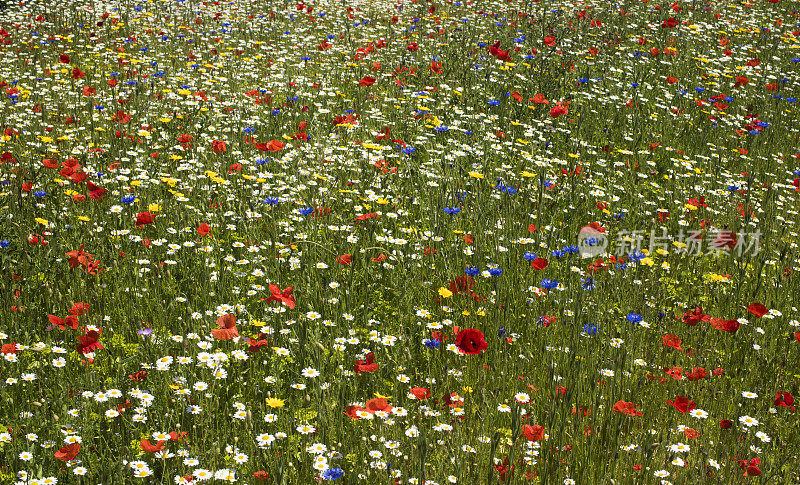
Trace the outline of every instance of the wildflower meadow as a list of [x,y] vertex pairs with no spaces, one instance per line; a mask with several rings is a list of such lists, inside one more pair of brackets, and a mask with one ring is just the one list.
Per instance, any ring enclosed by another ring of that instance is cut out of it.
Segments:
[[623,0],[233,0],[26,0],[3,2],[0,23],[0,484],[315,484],[799,484],[800,262],[798,227],[800,204],[800,6],[792,0]]

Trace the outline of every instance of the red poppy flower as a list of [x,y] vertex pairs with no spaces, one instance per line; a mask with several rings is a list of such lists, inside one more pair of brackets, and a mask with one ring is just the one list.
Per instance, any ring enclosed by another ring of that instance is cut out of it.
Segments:
[[365,406],[365,410],[371,413],[374,413],[378,411],[390,412],[394,408],[388,404],[387,399],[383,398],[374,398],[367,401]]
[[681,347],[682,340],[678,339],[676,335],[671,334],[667,334],[662,339],[664,346],[673,348],[677,350],[683,350]]
[[788,392],[778,392],[774,400],[774,406],[780,406],[788,408],[792,411],[796,410],[795,406],[793,405],[794,401],[793,395]]
[[523,425],[523,434],[527,440],[532,442],[542,440],[544,437],[544,428],[539,425]]
[[466,292],[470,289],[475,286],[475,282],[472,276],[468,275],[463,275],[456,278],[449,283],[448,288],[451,292],[455,294],[463,292]]
[[286,144],[277,140],[274,139],[272,140],[266,144],[266,148],[270,151],[275,152],[279,151],[284,148],[285,145]]
[[212,143],[211,148],[214,153],[221,153],[227,151],[227,147],[225,142],[220,140],[213,140]]
[[533,268],[537,270],[541,270],[547,267],[548,265],[548,260],[544,258],[541,258],[537,257],[530,263]]
[[568,111],[566,107],[562,106],[553,106],[550,111],[550,115],[552,118],[556,118],[562,115],[564,115],[568,113]]
[[16,342],[10,342],[12,343],[5,344],[0,348],[0,352],[3,354],[17,354],[18,352],[18,346]]
[[684,396],[678,396],[672,401],[667,401],[668,404],[674,407],[680,412],[685,413],[690,411],[696,408],[696,404],[695,401],[691,401],[688,397]]
[[154,214],[146,211],[141,213],[136,214],[136,222],[137,226],[141,226],[153,223],[154,219]]
[[752,459],[748,462],[747,460],[737,460],[741,468],[745,471],[744,476],[757,476],[761,474],[761,469],[757,466],[761,465],[761,460],[757,457]]
[[537,104],[549,104],[549,102],[546,98],[542,93],[537,93],[532,99],[533,102]]
[[704,315],[701,307],[695,307],[694,310],[687,310],[684,314],[682,321],[690,326],[695,326],[700,322]]
[[354,370],[356,374],[363,372],[375,372],[379,367],[378,363],[374,363],[375,355],[371,352],[366,355],[364,360],[358,360],[355,365]]
[[376,213],[366,213],[356,217],[355,220],[357,222],[361,222],[371,220],[376,220],[380,218],[380,215]]
[[708,377],[708,371],[701,367],[694,367],[691,373],[687,373],[686,376],[689,381],[694,381]]
[[732,421],[728,419],[723,419],[725,420],[721,420],[719,423],[721,429],[730,429],[732,426]]
[[684,433],[687,439],[694,439],[699,436],[700,433],[696,430],[692,428],[684,428]]
[[281,290],[279,286],[270,283],[269,288],[272,295],[266,299],[266,302],[277,301],[283,302],[285,304],[291,309],[294,309],[296,305],[294,295],[291,294],[295,286],[288,287],[283,290]]
[[719,318],[711,318],[710,320],[711,326],[720,330],[730,333],[735,333],[738,329],[740,325],[738,321],[733,319],[731,320],[727,320]]
[[141,439],[139,447],[144,451],[150,453],[155,453],[163,450],[166,440],[158,441],[155,445],[151,444],[148,439]]
[[75,347],[78,351],[84,354],[92,352],[98,350],[104,349],[104,346],[100,343],[98,341],[102,329],[98,330],[92,330],[88,331],[82,336],[77,337],[79,344]]
[[86,184],[89,191],[88,197],[94,200],[102,200],[105,193],[106,193],[106,189],[100,187],[90,181],[87,181]]
[[350,254],[343,254],[345,255],[341,255],[336,258],[337,263],[344,266],[349,265],[352,263],[352,258]]
[[670,375],[673,379],[678,380],[682,380],[683,378],[683,370],[681,367],[675,366],[671,368],[666,368],[665,367],[664,372]]
[[146,379],[147,375],[147,371],[145,370],[140,370],[135,373],[128,376],[131,381],[138,382],[143,380]]
[[749,305],[747,309],[749,312],[757,317],[762,317],[769,312],[768,308],[762,304],[757,302]]
[[622,413],[631,416],[642,416],[641,412],[635,409],[635,405],[631,402],[626,402],[621,400],[614,403],[613,410],[616,412]]
[[761,471],[759,467],[755,464],[751,464],[747,466],[746,471],[744,475],[747,476],[757,476],[761,475]]
[[81,447],[81,443],[71,443],[60,448],[54,455],[56,459],[67,461],[73,460],[77,455]]
[[70,63],[70,58],[68,55],[62,54],[59,58],[59,62],[61,63],[68,64]]
[[364,76],[359,82],[360,87],[361,86],[369,86],[373,85],[376,81],[376,78],[375,78],[368,76]]
[[[249,346],[247,350],[248,352],[253,353],[259,352],[261,348],[269,345],[268,341],[263,339],[259,339],[249,338],[248,343]],[[260,338],[262,334],[259,334]]]
[[200,235],[204,237],[205,236],[210,232],[210,226],[206,223],[204,222],[199,224],[197,231]]
[[661,27],[662,28],[673,28],[678,25],[678,20],[673,17],[669,17],[666,21],[662,22]]
[[212,330],[211,332],[213,336],[219,340],[229,340],[239,336],[236,326],[236,319],[235,315],[229,313],[218,317],[216,322],[221,328]]
[[425,400],[431,396],[431,392],[428,388],[413,387],[410,391],[413,396],[417,399],[421,400]]
[[50,323],[50,327],[53,328],[58,327],[62,330],[65,330],[67,326],[72,329],[76,329],[80,326],[77,317],[74,315],[66,316],[63,320],[55,315],[49,315],[48,318]]
[[499,60],[507,62],[510,61],[509,50],[503,50],[499,49],[500,43],[499,41],[494,44],[488,48],[489,53],[495,57]]
[[484,338],[484,334],[480,331],[476,329],[463,329],[456,335],[456,345],[463,353],[471,355],[479,354],[487,349],[488,345]]
[[355,405],[350,405],[345,408],[345,414],[349,416],[350,418],[355,419],[361,419],[356,412],[361,411],[366,411],[363,407]]

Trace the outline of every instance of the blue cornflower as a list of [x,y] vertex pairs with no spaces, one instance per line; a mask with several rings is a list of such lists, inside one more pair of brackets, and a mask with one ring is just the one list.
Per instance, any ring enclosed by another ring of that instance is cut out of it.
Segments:
[[263,200],[263,202],[269,205],[277,205],[280,201],[278,197],[267,197],[267,198]]
[[477,276],[480,272],[480,271],[477,267],[471,266],[469,266],[465,268],[465,274],[472,276]]
[[540,283],[541,287],[548,290],[553,289],[557,287],[559,283],[556,280],[552,279],[543,279]]
[[594,324],[585,324],[583,327],[585,333],[589,335],[595,335],[598,331],[598,327]]
[[314,208],[310,207],[305,207],[297,210],[302,215],[307,215],[311,214],[314,210]]
[[629,259],[634,262],[638,262],[645,258],[646,256],[645,254],[640,251],[634,251],[633,253],[629,254]]
[[47,194],[47,192],[43,191],[37,191],[33,192],[33,195],[37,197],[45,197]]
[[448,131],[449,128],[446,126],[439,126],[435,128],[435,131],[440,132],[444,132]]
[[564,252],[561,250],[554,250],[552,251],[551,252],[551,256],[555,258],[561,258],[563,255],[564,257]]
[[6,240],[1,240],[0,243],[0,248],[5,248],[11,245],[10,241]]
[[416,148],[409,146],[406,147],[402,149],[402,151],[403,154],[409,155],[415,152],[416,150]]
[[126,196],[121,199],[121,202],[125,204],[129,204],[135,201],[136,200],[136,196],[130,195],[128,196]]
[[445,213],[453,215],[457,214],[460,212],[460,208],[456,207],[446,207],[443,209]]
[[730,191],[735,191],[739,190],[740,187],[735,185],[732,185],[727,187],[727,189]]
[[535,260],[537,257],[538,256],[534,253],[530,252],[525,252],[523,256],[524,258],[525,259],[529,261]]
[[596,283],[593,279],[592,277],[588,277],[585,279],[581,279],[581,288],[584,290],[592,290],[596,288]]
[[633,323],[637,323],[642,322],[643,318],[641,315],[632,312],[627,315],[626,318],[629,322]]
[[499,275],[503,273],[503,270],[499,268],[489,268],[489,270],[488,270],[491,276],[495,276]]
[[343,476],[344,474],[343,470],[338,467],[334,468],[328,468],[322,475],[323,480],[330,480],[334,481]]
[[495,99],[492,99],[488,102],[490,106],[496,106],[500,104],[500,101]]
[[254,162],[258,165],[266,164],[269,163],[270,160],[267,158],[261,158],[263,159],[258,159]]
[[429,348],[432,349],[436,349],[440,348],[441,340],[437,339],[427,339],[425,340],[424,341],[424,345]]

